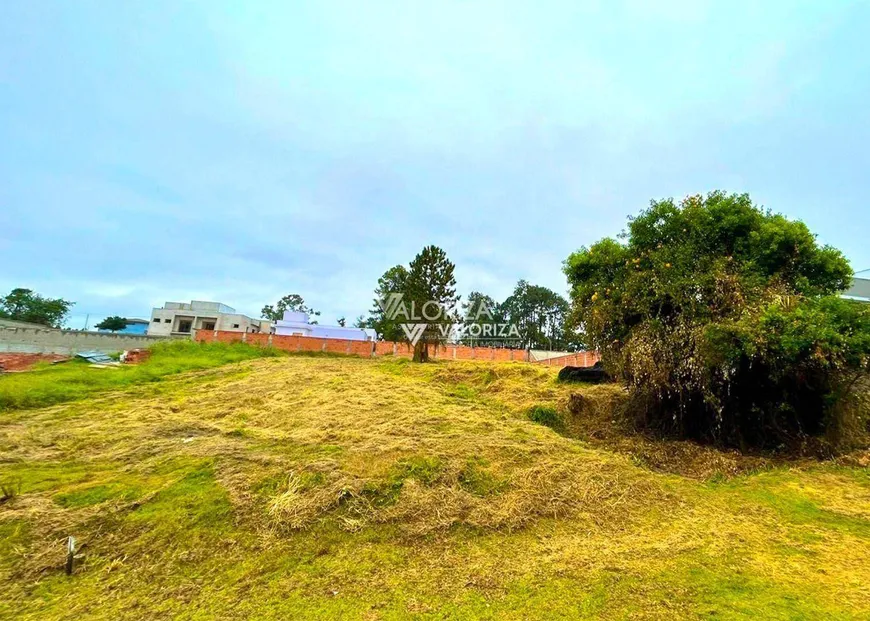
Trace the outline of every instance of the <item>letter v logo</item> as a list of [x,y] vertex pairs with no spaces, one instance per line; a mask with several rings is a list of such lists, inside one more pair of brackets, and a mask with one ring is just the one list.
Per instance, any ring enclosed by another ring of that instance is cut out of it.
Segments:
[[424,323],[416,324],[408,324],[402,323],[401,327],[406,337],[410,342],[412,346],[416,345],[428,325]]
[[384,312],[387,319],[391,320],[395,319],[398,308],[402,301],[403,293],[391,293],[385,298],[379,299],[377,302],[382,311]]

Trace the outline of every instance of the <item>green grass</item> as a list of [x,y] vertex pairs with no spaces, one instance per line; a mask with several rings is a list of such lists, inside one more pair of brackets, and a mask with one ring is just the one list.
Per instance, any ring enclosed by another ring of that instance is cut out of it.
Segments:
[[[820,506],[820,499],[815,497],[810,490],[803,490],[802,477],[796,474],[779,471],[768,473],[761,473],[752,477],[743,477],[721,483],[710,482],[707,488],[727,490],[736,508],[742,505],[761,506],[774,510],[783,522],[799,526],[812,526],[814,530],[828,529],[870,540],[870,520],[858,516],[845,514]],[[861,477],[860,471],[853,473],[843,473],[845,478]]]
[[71,508],[95,505],[104,502],[112,500],[131,500],[140,495],[136,490],[114,485],[96,485],[82,490],[60,494],[54,499],[63,507]]
[[499,493],[507,488],[509,484],[507,481],[500,479],[492,474],[486,469],[489,465],[486,459],[476,458],[469,458],[466,463],[465,467],[460,471],[459,480],[461,487],[470,493],[480,497],[485,497],[490,495]]
[[562,417],[556,409],[552,407],[538,405],[529,409],[527,415],[530,420],[539,424],[549,427],[555,431],[560,432],[564,429],[564,422]]
[[94,368],[84,361],[76,359],[67,363],[55,365],[44,365],[31,372],[0,375],[0,410],[42,407],[82,399],[99,392],[123,389],[143,383],[157,382],[167,376],[193,370],[207,369],[230,363],[258,358],[284,355],[282,351],[270,348],[261,348],[239,343],[197,343],[189,341],[176,341],[153,345],[151,357],[143,363],[112,368]]

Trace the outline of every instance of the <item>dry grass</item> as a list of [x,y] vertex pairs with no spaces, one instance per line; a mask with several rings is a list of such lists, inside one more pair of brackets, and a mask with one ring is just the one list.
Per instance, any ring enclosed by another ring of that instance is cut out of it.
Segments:
[[[661,443],[632,435],[615,414],[622,396],[616,387],[559,385],[550,370],[521,364],[447,363],[412,365],[402,361],[293,357],[253,361],[184,375],[132,391],[39,410],[6,412],[0,420],[0,480],[20,480],[20,493],[0,504],[0,581],[5,585],[0,614],[37,618],[90,617],[389,618],[680,617],[813,617],[870,615],[870,475],[858,465],[762,463],[766,471],[748,475],[746,458],[682,443]],[[565,418],[565,434],[586,438],[581,442],[529,421],[525,413],[534,406],[552,408]],[[85,545],[83,564],[71,579],[62,575],[64,538],[71,533]]]
[[[624,499],[645,497],[645,504],[664,501],[665,494],[621,458],[586,450],[516,416],[510,408],[486,405],[486,399],[455,391],[457,383],[447,377],[452,373],[480,373],[479,365],[439,365],[425,371],[435,377],[417,376],[412,368],[400,363],[376,365],[366,361],[335,360],[312,362],[298,359],[289,364],[293,370],[223,383],[185,403],[204,422],[210,418],[202,413],[214,412],[215,433],[198,439],[208,454],[227,451],[211,445],[224,443],[226,434],[243,429],[264,463],[255,469],[245,460],[241,471],[226,481],[238,499],[260,479],[275,478],[277,485],[266,512],[274,528],[303,528],[324,515],[337,512],[340,523],[353,530],[372,523],[395,522],[410,533],[422,534],[459,525],[488,529],[516,529],[541,516],[556,517],[582,512],[600,524],[612,524],[631,518]],[[493,373],[549,382],[550,375],[523,365],[505,365]],[[326,448],[327,457],[299,463],[296,455],[281,456],[281,445],[316,454]],[[228,402],[237,404],[231,416],[225,416],[222,409]]]

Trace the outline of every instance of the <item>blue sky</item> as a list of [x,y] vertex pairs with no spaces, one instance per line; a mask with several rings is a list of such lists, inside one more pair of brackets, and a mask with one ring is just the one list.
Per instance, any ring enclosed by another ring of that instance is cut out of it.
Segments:
[[166,300],[214,299],[253,315],[285,293],[299,293],[329,321],[367,311],[378,276],[396,263],[407,263],[425,244],[440,244],[456,264],[460,293],[481,290],[500,300],[520,278],[565,292],[561,263],[574,249],[616,232],[651,200],[719,189],[749,193],[757,203],[805,222],[826,242],[843,250],[856,270],[870,268],[870,211],[866,206],[870,160],[870,4],[849,2],[432,2],[42,1],[2,2],[0,25],[0,292],[19,286],[77,301],[71,326],[110,314],[143,317]]

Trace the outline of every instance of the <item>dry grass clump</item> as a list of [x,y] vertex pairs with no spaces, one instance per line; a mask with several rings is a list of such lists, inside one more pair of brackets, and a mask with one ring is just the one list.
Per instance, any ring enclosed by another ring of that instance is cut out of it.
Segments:
[[[418,366],[347,359],[319,360],[316,365],[298,358],[284,361],[280,370],[239,381],[246,389],[242,395],[233,381],[188,400],[185,408],[196,413],[201,425],[233,428],[235,419],[244,418],[249,434],[238,436],[256,445],[256,454],[279,462],[253,476],[221,476],[233,489],[231,496],[244,506],[261,501],[270,528],[293,530],[309,527],[321,518],[333,518],[350,531],[374,523],[395,523],[408,533],[425,533],[458,525],[487,529],[514,530],[539,518],[585,513],[598,525],[614,521],[610,506],[624,505],[628,489],[643,490],[643,499],[636,495],[638,508],[654,501],[657,491],[645,484],[635,489],[627,461],[578,450],[571,442],[516,416],[489,395],[518,389],[516,384],[541,387],[530,399],[559,395],[550,382],[553,373],[527,365],[442,364]],[[258,485],[256,477],[271,479],[268,492],[252,495],[245,491]],[[628,518],[631,512],[620,506],[618,518]],[[232,415],[223,414],[228,403],[237,406]],[[216,439],[197,437],[201,447]]]
[[268,511],[277,525],[292,529],[304,528],[325,513],[340,506],[345,501],[355,496],[359,497],[362,487],[362,482],[346,479],[336,478],[326,484],[312,487],[308,486],[299,475],[292,473],[288,478],[286,489],[268,501]]
[[556,518],[570,516],[587,518],[598,527],[607,529],[624,527],[644,502],[659,504],[663,497],[661,489],[647,481],[620,480],[619,471],[601,464],[578,471],[569,466],[547,463],[515,473],[503,492],[484,497],[473,494],[459,486],[427,486],[413,480],[404,486],[398,502],[376,517],[380,521],[393,521],[403,524],[411,533],[420,534],[451,527],[459,524],[484,529],[516,530],[542,517]]
[[292,530],[307,528],[321,518],[334,516],[342,528],[353,531],[372,524],[393,523],[410,535],[426,534],[460,525],[480,529],[512,531],[543,517],[556,518],[571,515],[585,518],[599,528],[616,528],[624,526],[638,508],[661,502],[665,495],[657,485],[627,473],[625,468],[612,463],[545,461],[514,470],[506,479],[497,479],[473,460],[461,467],[437,464],[436,469],[421,476],[406,467],[418,459],[398,461],[391,477],[374,479],[355,478],[334,471],[323,477],[313,477],[308,473],[290,473],[285,487],[267,501],[267,510],[275,528]]

